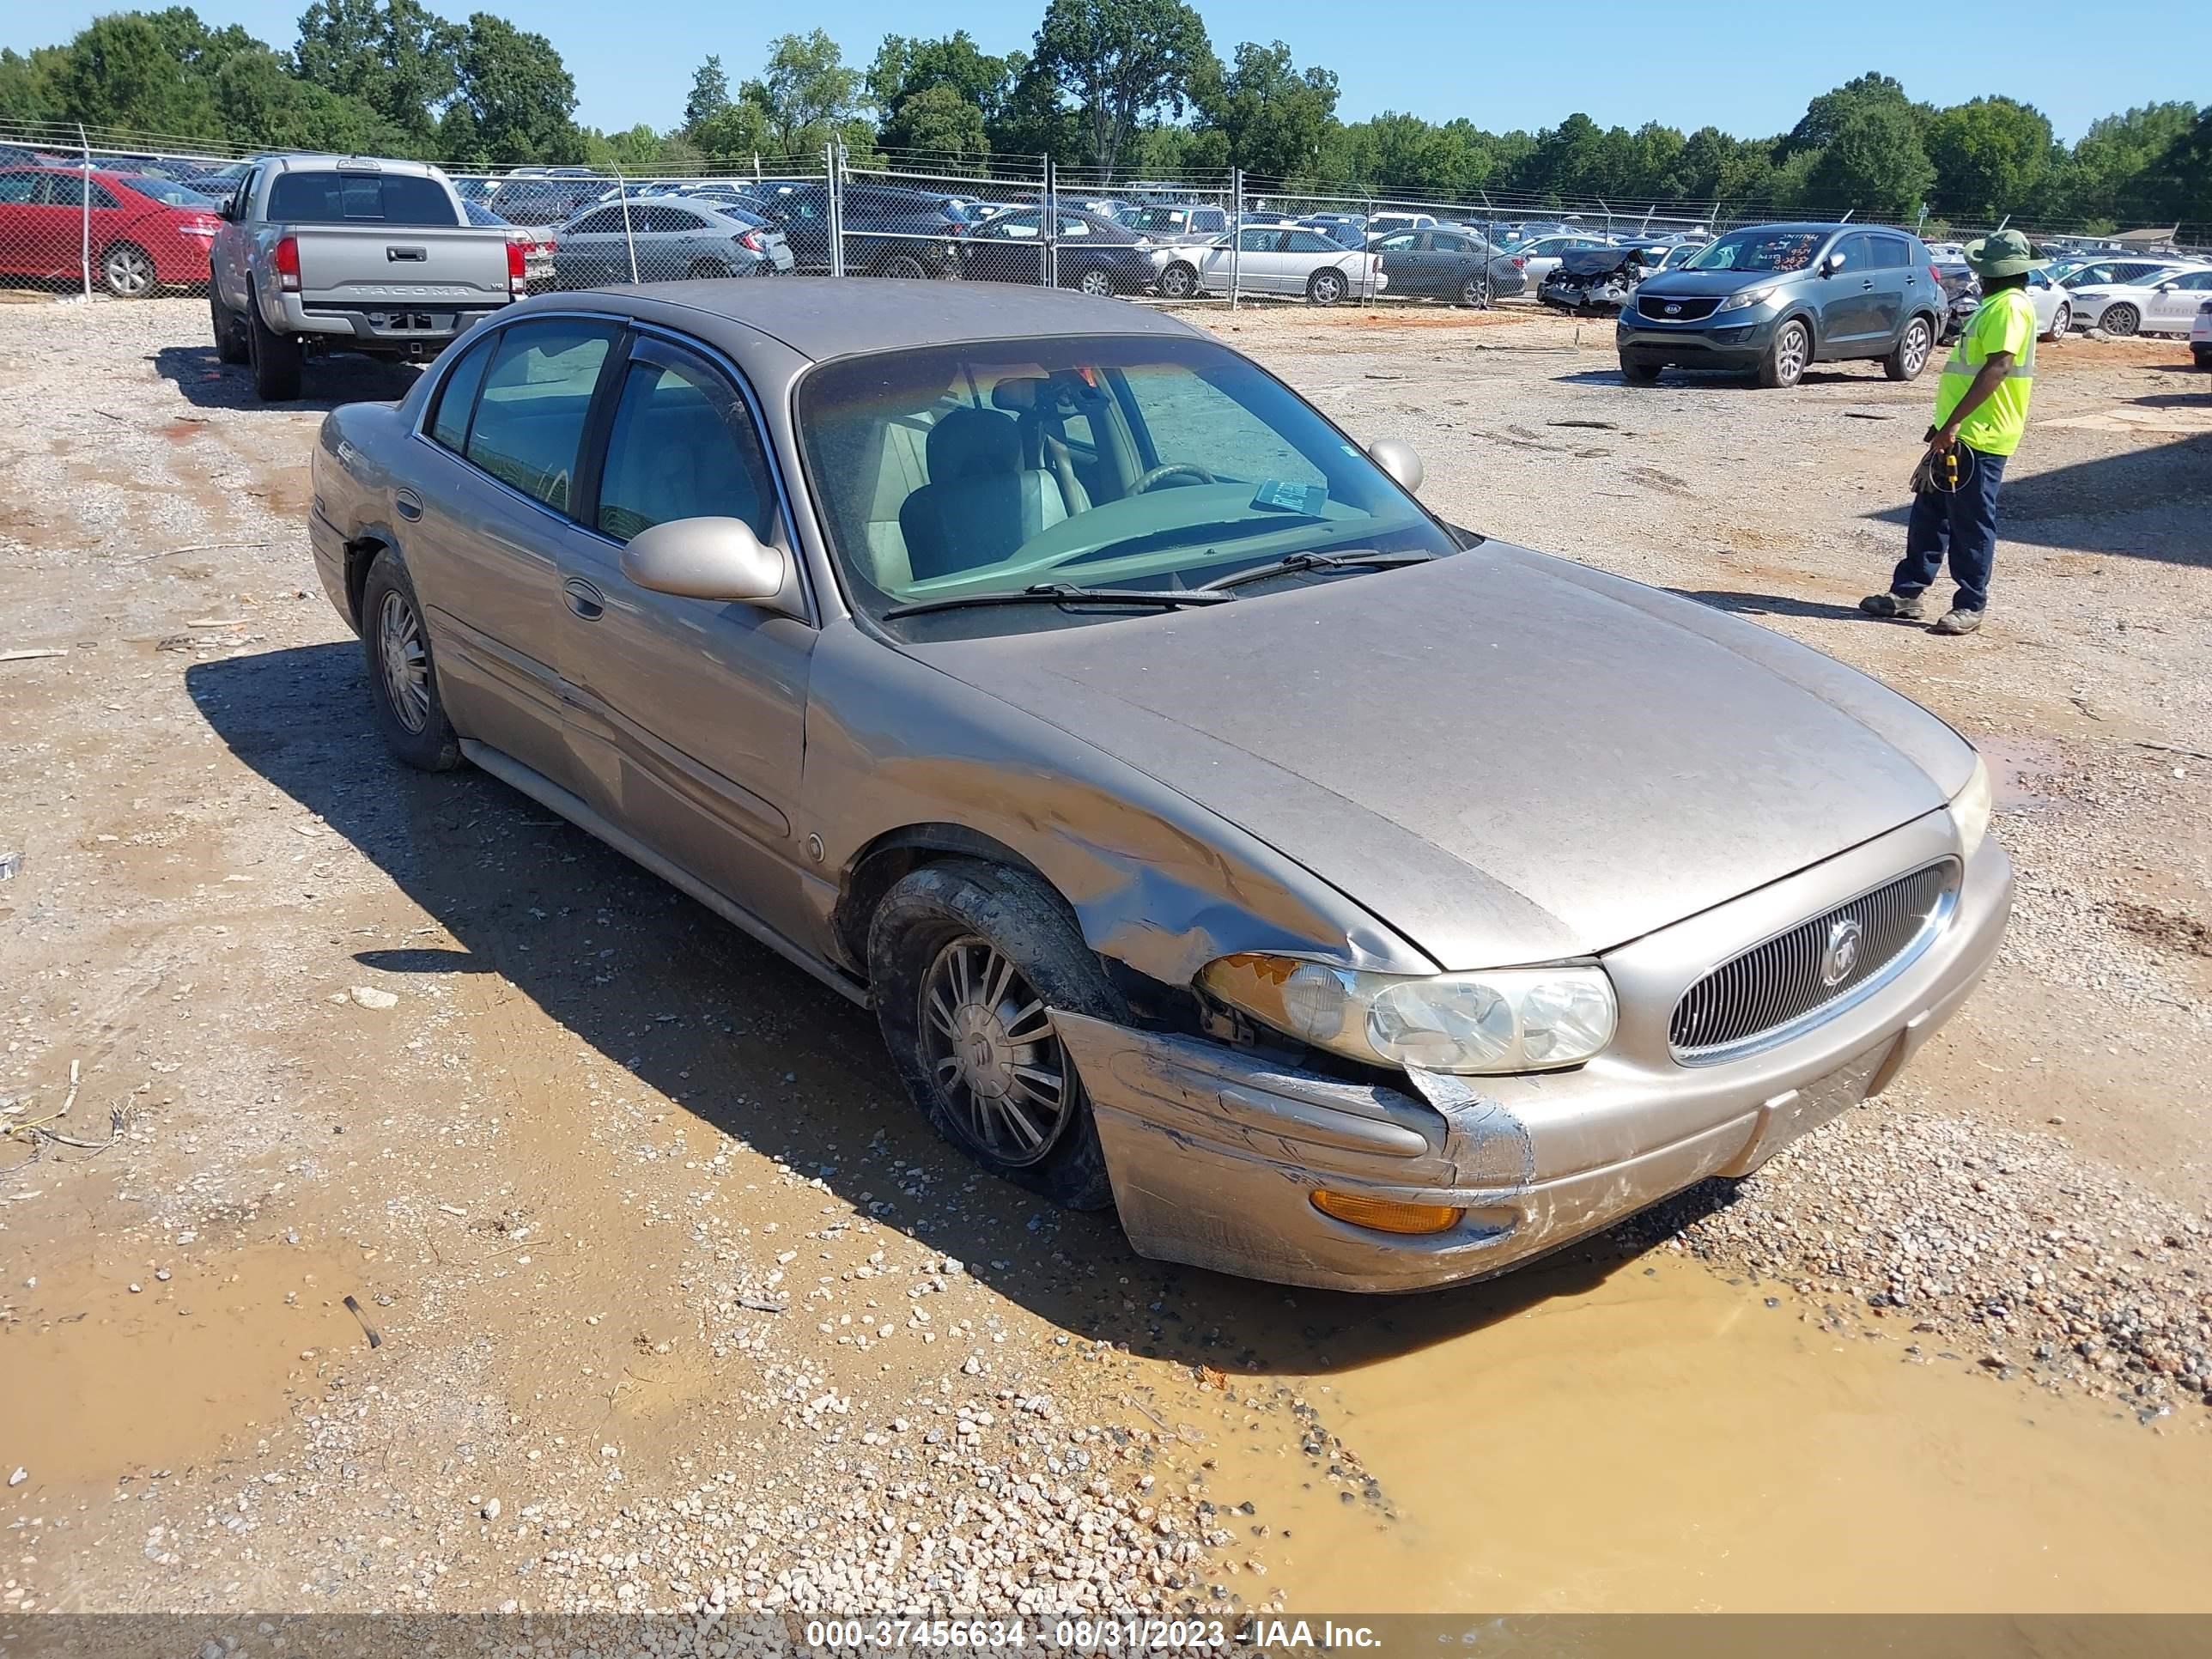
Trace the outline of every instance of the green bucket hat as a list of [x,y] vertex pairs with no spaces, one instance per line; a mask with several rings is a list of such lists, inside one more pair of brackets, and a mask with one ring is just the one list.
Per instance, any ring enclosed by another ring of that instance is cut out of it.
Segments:
[[1977,276],[1985,280],[2022,275],[2035,268],[2039,263],[2025,237],[2016,231],[2006,229],[1966,245],[1963,251],[1966,261]]

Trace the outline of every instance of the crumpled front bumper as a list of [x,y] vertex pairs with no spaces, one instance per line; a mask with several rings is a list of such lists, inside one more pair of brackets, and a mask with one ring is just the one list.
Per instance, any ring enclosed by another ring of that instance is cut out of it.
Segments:
[[[1887,1086],[1912,1053],[1964,1000],[1995,953],[2008,913],[2013,880],[2005,854],[1990,838],[1963,866],[1955,907],[1935,942],[1877,993],[1788,1042],[1728,1064],[1684,1066],[1650,1054],[1651,1008],[1625,1010],[1618,1054],[1571,1072],[1527,1077],[1422,1079],[1404,1091],[1269,1064],[1250,1053],[1188,1036],[1137,1030],[1058,1010],[1053,1017],[1090,1093],[1122,1225],[1139,1254],[1265,1280],[1364,1291],[1408,1291],[1493,1275],[1611,1224],[1710,1176],[1747,1174],[1797,1137]],[[1665,984],[1679,956],[1686,985],[1716,962],[1715,938],[1755,943],[1778,915],[1800,921],[1873,885],[1897,853],[1940,850],[1941,829],[1925,821],[1697,919],[1622,948],[1615,982],[1640,989]],[[1316,1188],[1464,1210],[1459,1224],[1432,1236],[1393,1236],[1339,1221],[1312,1205]]]

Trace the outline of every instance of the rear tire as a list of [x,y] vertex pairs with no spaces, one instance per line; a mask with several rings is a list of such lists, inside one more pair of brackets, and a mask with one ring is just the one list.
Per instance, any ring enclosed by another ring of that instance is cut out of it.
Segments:
[[2212,347],[2200,346],[2193,346],[2192,350],[2193,361],[2197,368],[2202,369],[2212,369]]
[[295,337],[278,334],[269,329],[261,316],[257,301],[251,303],[247,319],[250,357],[257,394],[264,402],[295,401],[301,394],[303,356],[301,343]]
[[2117,337],[2133,337],[2138,331],[2141,320],[2140,312],[2134,307],[2124,302],[2111,306],[2102,314],[2099,325],[2106,334]]
[[895,253],[884,260],[874,273],[879,276],[903,280],[924,280],[927,274],[919,259],[911,253]]
[[158,285],[155,264],[149,253],[132,242],[118,242],[108,247],[101,255],[100,270],[103,284],[113,296],[124,299],[141,299],[152,295]]
[[1100,1209],[1112,1204],[1111,1187],[1087,1095],[1044,1011],[1054,1008],[1125,1023],[1129,1014],[1057,893],[1025,871],[959,858],[933,864],[908,874],[889,890],[871,920],[867,951],[873,1003],[890,1057],[916,1104],[939,1133],[988,1171],[1071,1209]]
[[1333,269],[1325,269],[1313,273],[1307,286],[1307,297],[1310,303],[1318,306],[1333,306],[1340,302],[1349,292],[1349,286],[1343,273]]
[[210,323],[219,362],[231,365],[244,364],[249,361],[251,348],[240,318],[223,304],[211,281],[210,293]]
[[694,261],[687,272],[687,280],[708,280],[726,278],[732,274],[730,266],[717,261],[702,259]]
[[1178,261],[1167,266],[1161,273],[1156,284],[1162,296],[1172,300],[1184,300],[1195,297],[1199,291],[1198,276],[1195,268],[1183,262]]
[[1074,286],[1083,294],[1094,297],[1115,297],[1116,291],[1112,275],[1103,268],[1093,268],[1084,272]]
[[1919,376],[1932,350],[1934,330],[1927,317],[1917,314],[1909,320],[1896,345],[1883,360],[1884,373],[1892,381],[1910,381]]
[[1786,389],[1797,385],[1811,356],[1811,337],[1803,321],[1793,319],[1779,325],[1766,354],[1759,361],[1756,372],[1758,385],[1766,389]]
[[376,722],[388,749],[407,765],[428,772],[447,772],[459,768],[462,760],[459,738],[444,711],[422,611],[403,559],[388,548],[376,556],[364,583],[361,612],[361,632]]
[[1486,284],[1481,277],[1471,276],[1464,279],[1460,288],[1459,299],[1462,305],[1473,308],[1487,308],[1491,301]]
[[1662,371],[1659,364],[1636,360],[1624,356],[1620,360],[1621,373],[1626,384],[1634,386],[1650,386],[1656,384]]

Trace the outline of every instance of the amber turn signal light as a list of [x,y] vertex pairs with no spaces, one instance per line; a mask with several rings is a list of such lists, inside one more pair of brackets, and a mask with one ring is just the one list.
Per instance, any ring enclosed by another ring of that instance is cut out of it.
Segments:
[[1371,1230],[1402,1235],[1421,1235],[1440,1232],[1457,1224],[1465,1212],[1459,1207],[1405,1202],[1319,1189],[1310,1194],[1314,1207],[1337,1219]]

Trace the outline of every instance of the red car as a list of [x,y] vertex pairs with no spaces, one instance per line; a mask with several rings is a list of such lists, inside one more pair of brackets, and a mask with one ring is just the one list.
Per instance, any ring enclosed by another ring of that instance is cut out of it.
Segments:
[[[143,297],[161,286],[203,285],[210,276],[210,246],[221,224],[215,201],[165,179],[70,167],[0,167],[0,274],[47,283],[59,279],[81,283],[88,252],[95,277],[113,295],[125,298]],[[91,191],[88,216],[84,192]]]

